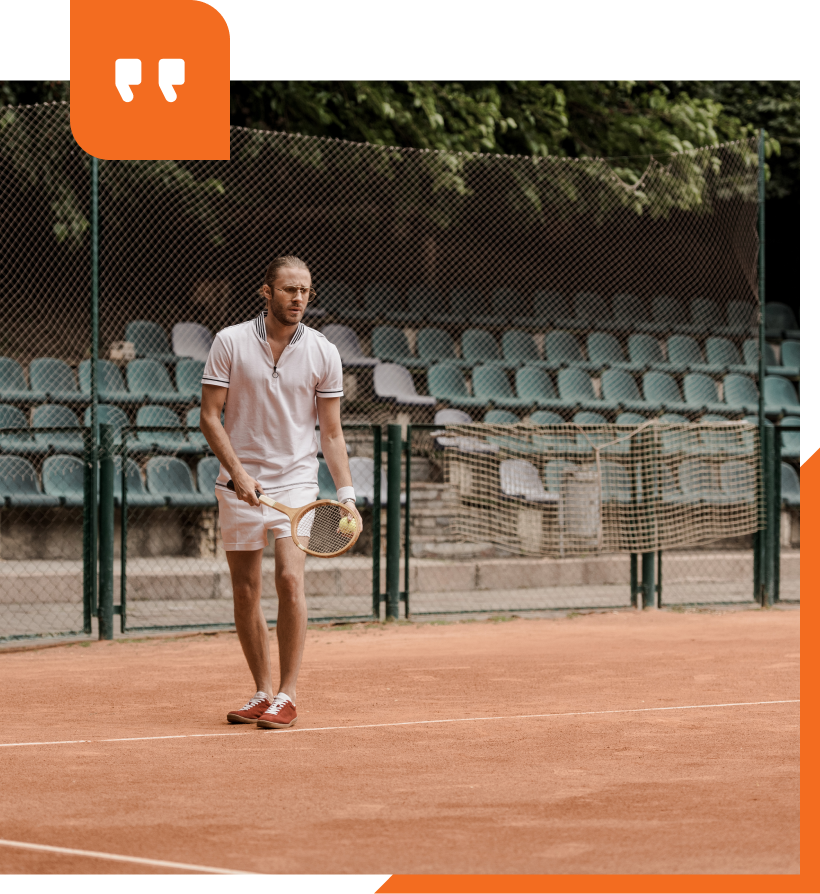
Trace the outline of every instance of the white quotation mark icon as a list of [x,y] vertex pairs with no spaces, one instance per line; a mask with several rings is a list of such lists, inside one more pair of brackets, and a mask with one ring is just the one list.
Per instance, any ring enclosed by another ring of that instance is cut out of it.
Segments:
[[[142,65],[140,59],[117,59],[115,65],[115,83],[123,101],[130,102],[135,98],[131,87],[142,84]],[[181,59],[160,59],[159,64],[159,85],[165,99],[169,102],[173,102],[178,98],[174,87],[185,83],[185,61]]]

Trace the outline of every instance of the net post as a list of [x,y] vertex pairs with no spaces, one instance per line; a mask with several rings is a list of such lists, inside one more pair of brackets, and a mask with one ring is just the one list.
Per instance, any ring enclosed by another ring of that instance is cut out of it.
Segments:
[[113,629],[114,551],[114,456],[113,431],[111,425],[103,424],[100,428],[100,473],[99,518],[99,636],[100,640],[112,640],[114,633]]
[[386,620],[395,620],[399,619],[401,531],[401,507],[400,502],[402,446],[402,426],[397,424],[388,424],[387,487],[387,562],[386,571],[387,593]]
[[775,504],[775,492],[780,489],[775,486],[775,477],[779,471],[779,466],[775,467],[776,443],[776,427],[767,427],[765,433],[765,458],[766,462],[765,487],[765,526],[764,538],[765,544],[763,574],[762,603],[763,607],[771,607],[774,603],[777,554],[779,543],[777,517],[779,508]]
[[120,451],[121,457],[121,529],[120,584],[120,632],[125,634],[127,626],[127,532],[128,510],[127,475],[127,441],[128,435],[127,430],[122,430]]
[[373,495],[372,542],[372,612],[375,620],[380,620],[381,588],[380,566],[381,552],[381,484],[382,426],[374,423],[371,427],[373,442]]
[[772,590],[772,604],[780,601],[779,591],[780,583],[781,519],[782,497],[782,472],[781,465],[782,443],[782,428],[778,425],[774,429],[773,448],[773,463],[774,467],[772,479],[773,499],[773,530],[772,541],[773,563]]
[[656,596],[656,606],[659,610],[662,606],[662,552],[659,548],[657,552],[657,573]]
[[406,496],[405,509],[404,552],[404,590],[402,596],[405,608],[405,618],[409,619],[410,561],[411,538],[410,533],[411,511],[410,513],[411,497],[411,456],[412,434],[412,424],[407,423],[405,450],[406,457],[405,474],[405,492]]
[[755,540],[756,551],[755,560],[756,579],[755,586],[755,600],[762,605],[766,605],[768,597],[768,562],[767,551],[769,536],[767,532],[770,495],[770,483],[767,476],[767,447],[764,386],[765,378],[765,340],[766,336],[765,313],[765,130],[761,128],[758,140],[758,327],[759,348],[758,369],[759,404],[758,410],[759,444],[760,455],[759,459],[763,496],[763,521],[766,527]]
[[633,608],[638,608],[639,583],[638,578],[638,555],[635,553],[630,553],[630,594],[631,604]]
[[655,590],[655,552],[642,553],[642,580],[643,602],[643,608],[649,608],[656,607]]

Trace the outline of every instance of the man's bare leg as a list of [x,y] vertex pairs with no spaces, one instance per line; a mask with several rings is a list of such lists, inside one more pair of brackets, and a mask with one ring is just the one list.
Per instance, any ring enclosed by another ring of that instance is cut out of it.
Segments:
[[305,553],[300,550],[289,536],[275,539],[275,581],[279,605],[276,630],[279,649],[280,680],[278,692],[285,692],[295,704],[297,680],[301,664],[306,635],[307,615],[304,586]]
[[231,575],[233,591],[235,623],[241,646],[258,691],[264,691],[271,700],[276,693],[272,686],[269,638],[269,633],[261,605],[262,581],[262,548],[250,551],[225,551]]

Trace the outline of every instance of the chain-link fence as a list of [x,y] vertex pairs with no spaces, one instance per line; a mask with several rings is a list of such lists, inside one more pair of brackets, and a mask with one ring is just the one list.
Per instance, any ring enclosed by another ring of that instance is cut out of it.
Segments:
[[[263,271],[273,256],[293,252],[309,262],[318,296],[304,318],[338,346],[344,365],[343,419],[350,424],[485,422],[504,425],[638,426],[662,416],[671,425],[753,421],[758,411],[758,155],[754,138],[650,160],[639,183],[624,183],[617,160],[534,158],[411,150],[232,128],[230,161],[100,161],[99,420],[124,429],[196,427],[202,367],[216,330],[258,314]],[[66,104],[0,109],[0,169],[2,326],[0,330],[0,425],[33,427],[89,424],[91,399],[90,234],[90,163],[72,139]],[[127,624],[231,623],[224,570],[183,572],[183,563],[217,562],[218,530],[213,507],[166,504],[129,509]],[[566,575],[597,575],[586,559],[486,554],[484,533],[465,543],[446,467],[428,455],[414,458],[412,530],[417,531],[418,575],[443,580],[468,553],[459,592],[492,593],[503,562],[522,568],[536,561],[565,562]],[[752,588],[752,546],[716,524],[691,552],[667,552],[663,574],[667,601],[711,562],[744,591]],[[766,346],[765,413],[799,426],[799,333],[773,304]],[[367,613],[369,569],[350,591],[346,571],[310,570],[316,617]],[[199,451],[165,449],[131,454],[146,489],[148,464],[154,456],[183,462],[200,497],[200,462],[209,458],[201,443]],[[191,613],[159,594],[184,594],[187,586],[155,583],[171,568],[170,578],[214,594]],[[353,457],[374,454],[369,430],[355,435]],[[791,497],[788,544],[799,546],[799,511]],[[596,563],[629,586],[622,559]],[[1,530],[24,530],[4,508]]]

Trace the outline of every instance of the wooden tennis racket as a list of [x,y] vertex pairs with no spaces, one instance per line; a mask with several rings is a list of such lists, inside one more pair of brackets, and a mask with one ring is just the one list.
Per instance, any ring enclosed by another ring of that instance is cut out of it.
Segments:
[[[359,536],[358,521],[354,513],[346,505],[334,500],[318,500],[297,508],[288,507],[263,494],[256,490],[256,495],[260,502],[288,516],[291,523],[291,536],[296,546],[308,554],[319,557],[332,557],[340,555],[352,548]],[[230,479],[226,485],[228,489],[235,492],[234,482]]]

